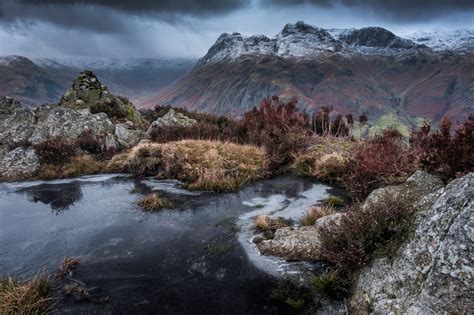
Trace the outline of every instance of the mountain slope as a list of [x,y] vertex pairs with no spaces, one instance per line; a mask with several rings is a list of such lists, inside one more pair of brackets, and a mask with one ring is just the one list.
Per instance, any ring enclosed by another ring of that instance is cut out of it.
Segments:
[[273,40],[263,36],[244,37],[237,33],[221,35],[209,51],[189,73],[172,86],[163,90],[159,96],[146,102],[148,106],[161,103],[187,107],[192,109],[230,115],[239,115],[256,105],[265,97],[276,94],[285,97],[298,96],[301,106],[311,111],[318,105],[330,105],[342,113],[367,114],[375,120],[385,115],[394,114],[411,123],[421,116],[436,121],[445,114],[457,116],[474,111],[474,56],[471,51],[461,53],[445,51],[437,52],[426,46],[401,38],[382,28],[366,28],[358,30],[326,30],[299,23],[287,25]]

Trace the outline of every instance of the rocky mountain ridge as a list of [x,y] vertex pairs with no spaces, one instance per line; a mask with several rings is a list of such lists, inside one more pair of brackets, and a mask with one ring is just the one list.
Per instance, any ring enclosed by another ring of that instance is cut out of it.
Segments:
[[288,24],[273,39],[263,35],[244,36],[236,32],[230,34],[224,33],[219,37],[206,55],[199,61],[199,66],[211,62],[216,62],[228,59],[235,59],[242,56],[255,54],[260,55],[271,55],[286,58],[313,58],[322,53],[361,54],[394,55],[420,49],[428,51],[453,50],[465,49],[472,46],[474,41],[474,33],[467,30],[451,34],[450,41],[444,33],[442,39],[436,40],[436,36],[428,33],[422,36],[413,33],[410,38],[403,38],[398,36],[386,29],[379,27],[367,27],[359,29],[325,29],[313,26],[300,21],[294,24]]
[[[214,113],[239,116],[260,103],[263,98],[276,95],[286,100],[296,95],[301,109],[312,112],[321,106],[328,106],[343,114],[366,115],[376,131],[381,127],[400,127],[406,133],[425,118],[436,124],[445,114],[461,120],[468,113],[474,112],[473,102],[474,98],[473,88],[474,50],[437,50],[420,43],[421,39],[414,41],[400,37],[387,30],[378,27],[344,30],[327,30],[298,22],[294,24],[287,24],[280,33],[271,39],[262,35],[246,37],[238,33],[221,35],[207,53],[191,71],[175,83],[162,90],[158,96],[147,100],[143,104],[148,107],[158,104],[169,104],[173,106]],[[459,42],[469,43],[469,36],[462,36],[454,47],[466,47]]]

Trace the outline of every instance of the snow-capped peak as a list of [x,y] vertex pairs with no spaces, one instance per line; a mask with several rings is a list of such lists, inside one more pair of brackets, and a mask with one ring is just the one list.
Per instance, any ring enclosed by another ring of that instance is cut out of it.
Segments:
[[327,53],[382,55],[392,55],[419,50],[429,50],[461,49],[473,51],[474,45],[474,31],[459,31],[455,33],[421,33],[406,34],[405,38],[398,36],[386,29],[379,27],[367,27],[359,29],[322,29],[300,21],[294,24],[287,24],[282,31],[272,38],[262,35],[244,36],[239,33],[222,34],[204,57],[200,59],[199,64],[237,58],[244,55],[272,55],[287,58],[297,57],[310,58]]

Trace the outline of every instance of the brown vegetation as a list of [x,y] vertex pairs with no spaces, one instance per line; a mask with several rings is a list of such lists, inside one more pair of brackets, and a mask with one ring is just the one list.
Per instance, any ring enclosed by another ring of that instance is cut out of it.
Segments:
[[39,158],[41,163],[48,164],[60,164],[68,162],[74,155],[76,148],[76,144],[72,141],[70,141],[63,137],[57,136],[55,137],[51,137],[33,146]]
[[452,121],[446,117],[441,121],[438,131],[430,132],[431,128],[427,122],[416,132],[414,132],[411,138],[411,144],[415,147],[417,160],[419,167],[428,171],[435,172],[441,175],[444,180],[452,179],[466,174],[466,173],[474,171],[474,115],[470,115],[467,120],[457,126],[454,131],[452,127]]
[[162,178],[175,178],[183,181],[188,189],[198,189],[216,191],[233,191],[247,183],[263,177],[267,175],[267,164],[265,150],[249,145],[240,145],[224,142],[196,140],[184,140],[162,144],[147,144],[135,147],[130,154],[127,170],[137,175],[152,175]]
[[0,277],[0,314],[43,314],[51,312],[53,309],[53,295],[51,286],[48,275],[44,274],[35,276],[32,280],[22,282],[16,281],[10,278],[2,279]]
[[256,228],[261,231],[265,231],[274,230],[287,226],[286,222],[285,222],[284,218],[280,217],[276,218],[271,218],[270,216],[266,215],[259,215],[254,218],[254,223]]
[[42,165],[37,175],[38,178],[48,180],[48,179],[67,178],[75,177],[83,175],[90,175],[95,174],[102,173],[108,170],[106,162],[97,161],[95,157],[91,155],[79,155],[69,160],[69,162],[62,164],[48,164]]
[[317,220],[321,218],[335,213],[333,207],[331,206],[326,206],[320,207],[314,206],[310,208],[300,220],[300,224],[303,226],[309,226],[314,225],[314,224]]
[[359,204],[355,204],[347,207],[345,212],[341,217],[340,221],[334,224],[323,226],[321,233],[321,251],[325,259],[334,264],[339,270],[348,271],[355,271],[369,261],[376,250],[381,249],[386,245],[395,237],[405,234],[410,225],[409,220],[412,215],[414,210],[411,204],[407,200],[400,199],[395,196],[386,194],[382,196],[375,201],[370,201],[363,207]]
[[142,208],[147,211],[156,211],[160,210],[164,208],[173,208],[175,207],[173,203],[167,198],[156,193],[150,193],[141,199],[138,204]]

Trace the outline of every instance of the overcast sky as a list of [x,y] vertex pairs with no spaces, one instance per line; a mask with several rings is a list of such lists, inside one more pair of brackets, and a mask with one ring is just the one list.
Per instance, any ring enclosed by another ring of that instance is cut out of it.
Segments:
[[278,33],[286,23],[302,20],[316,26],[328,28],[342,28],[372,26],[383,26],[396,33],[419,30],[474,29],[474,0],[209,0],[129,0],[0,0],[0,55],[20,54],[30,57],[56,57],[79,56],[108,57],[197,58],[203,56],[221,33],[236,31],[246,35],[263,34],[271,37]]

